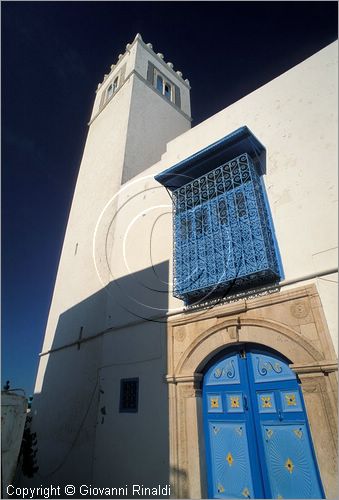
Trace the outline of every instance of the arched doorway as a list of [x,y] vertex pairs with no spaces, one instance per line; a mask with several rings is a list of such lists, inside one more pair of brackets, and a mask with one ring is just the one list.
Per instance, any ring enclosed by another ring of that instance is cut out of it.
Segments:
[[310,434],[303,398],[296,375],[289,367],[289,361],[272,350],[266,350],[254,344],[243,344],[213,359],[205,369],[203,384],[203,414],[206,449],[208,493],[208,498],[325,498],[319,474]]

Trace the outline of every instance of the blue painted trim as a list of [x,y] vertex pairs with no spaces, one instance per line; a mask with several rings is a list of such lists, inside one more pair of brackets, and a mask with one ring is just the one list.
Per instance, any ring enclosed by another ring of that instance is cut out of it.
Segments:
[[278,261],[275,254],[274,239],[260,179],[248,154],[244,153],[173,192],[173,236],[174,240],[173,295],[188,302],[224,296],[231,288],[234,292],[274,282],[278,283],[280,279]]
[[[270,475],[268,469],[270,462],[266,463],[266,454],[262,431],[263,426],[277,426],[277,431],[285,426],[303,426],[303,434],[307,442],[306,454],[313,463],[310,462],[310,470],[314,469],[315,474],[312,483],[312,495],[321,493],[321,497],[325,499],[325,496],[315,455],[302,394],[296,376],[291,380],[276,380],[262,383],[255,383],[253,368],[254,356],[260,354],[271,357],[283,364],[288,365],[289,361],[269,350],[259,349],[250,343],[246,347],[246,358],[242,357],[235,351],[231,351],[225,356],[220,355],[209,363],[205,372],[203,387],[203,425],[206,439],[208,491],[208,497],[213,499],[213,464],[210,449],[210,438],[208,422],[225,422],[246,425],[248,431],[247,436],[249,445],[249,455],[254,493],[254,498],[272,498],[272,491],[270,485]],[[206,391],[211,392],[222,393],[224,410],[226,407],[226,396],[233,393],[238,395],[241,391],[247,398],[243,413],[230,413],[208,414],[207,405]],[[236,354],[239,366],[240,384],[228,385],[223,387],[219,385],[206,385],[205,381],[209,380],[209,376],[217,366],[225,360]],[[300,398],[299,412],[284,412],[280,393],[285,391],[297,391]],[[257,393],[273,392],[277,413],[259,413]],[[218,494],[215,498],[230,498],[226,490],[224,495]],[[291,487],[285,483],[285,488]],[[246,412],[246,402],[248,407]]]
[[[272,413],[276,413],[277,411],[275,400],[275,393],[270,391],[257,391],[257,397],[258,409],[259,413],[265,413],[263,414]],[[271,406],[265,406],[266,401],[264,400],[267,400],[269,405]]]
[[155,176],[155,180],[167,188],[172,191],[186,184],[192,180],[206,173],[220,165],[245,152],[250,155],[257,169],[259,175],[266,173],[266,149],[254,135],[247,126],[243,126],[217,141],[204,148],[192,155]]
[[[208,410],[207,408],[208,413],[222,413],[224,410],[223,399],[221,394],[214,391],[213,392],[209,392],[207,393],[208,405]],[[213,400],[217,400],[217,407],[213,407],[212,402]]]
[[[254,354],[259,354],[268,355],[274,357],[282,363],[289,365],[290,361],[283,358],[283,357],[261,349],[251,348],[250,344],[247,349],[249,362],[247,366],[249,378],[250,395],[255,409],[258,412],[259,418],[255,419],[255,423],[257,443],[264,477],[264,485],[266,492],[266,498],[272,498],[272,494],[266,462],[265,449],[258,441],[261,434],[261,423],[273,425],[279,423],[279,411],[283,417],[282,423],[288,425],[293,424],[297,425],[302,423],[306,426],[308,434],[308,440],[310,447],[319,487],[323,498],[325,498],[325,495],[316,458],[307,417],[306,410],[303,399],[301,390],[298,383],[296,376],[294,380],[271,381],[264,383],[256,383],[254,379],[252,360]],[[259,413],[258,401],[256,395],[257,391],[271,391],[280,392],[289,390],[298,391],[302,407],[300,412],[284,412],[281,399],[280,394],[275,394],[275,402],[277,410],[277,414]]]
[[173,237],[174,243],[173,276],[173,295],[185,301],[186,306],[219,298],[223,298],[231,292],[236,293],[274,283],[278,284],[284,277],[283,268],[265,185],[261,177],[265,172],[266,152],[265,148],[252,133],[247,126],[243,126],[159,174],[154,178],[173,192]]
[[[250,418],[251,403],[248,399],[249,411],[227,414],[227,418],[225,421],[225,414],[214,414],[212,415],[208,413],[208,403],[206,393],[211,391],[220,392],[221,385],[207,385],[203,384],[203,424],[206,443],[206,450],[210,449],[211,445],[210,440],[208,422],[214,422],[216,423],[226,421],[230,423],[245,423],[247,431],[248,449],[251,464],[252,464],[251,472],[255,498],[263,498],[262,479],[256,484],[257,477],[262,478],[259,463],[257,451],[256,447],[252,447],[251,444],[255,439],[255,432],[252,418]],[[239,384],[229,384],[225,385],[225,391],[229,394],[239,394],[240,392],[248,394],[247,378],[246,373],[246,360],[240,358],[238,353],[232,353],[238,356],[238,362],[240,378],[243,382],[239,388]],[[212,484],[213,472],[213,467],[210,453],[207,451],[206,457],[206,461],[208,481],[208,498],[214,498],[213,483]],[[204,380],[208,380],[210,374],[214,369],[216,365],[212,365],[206,372]],[[226,397],[224,400],[224,408],[227,408],[226,401]],[[227,357],[232,356],[231,352]],[[219,498],[226,498],[224,495]],[[253,498],[253,493],[250,497]]]

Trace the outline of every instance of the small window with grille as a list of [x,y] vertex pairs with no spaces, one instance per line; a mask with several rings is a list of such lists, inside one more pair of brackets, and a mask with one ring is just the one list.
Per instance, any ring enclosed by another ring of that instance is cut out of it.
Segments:
[[113,93],[113,84],[110,84],[107,90],[107,99],[109,99]]
[[107,100],[111,98],[116,91],[118,87],[118,83],[119,77],[117,76],[112,83],[108,86],[107,90],[106,97]]
[[180,108],[181,108],[181,100],[180,91],[179,87],[149,61],[147,72],[147,80],[159,94],[160,94],[173,104]]
[[139,382],[139,378],[131,378],[127,379],[121,379],[120,388],[120,402],[119,411],[125,413],[125,412],[138,413],[138,402]]
[[155,74],[156,87],[159,92],[164,96],[171,101],[174,101],[174,96],[173,85],[167,80],[154,68]]
[[118,86],[118,83],[119,77],[117,76],[114,81],[113,84],[113,93],[117,90]]

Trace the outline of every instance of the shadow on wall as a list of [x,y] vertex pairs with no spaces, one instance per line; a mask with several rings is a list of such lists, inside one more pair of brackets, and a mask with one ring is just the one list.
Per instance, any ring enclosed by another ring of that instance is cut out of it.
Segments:
[[[168,396],[165,378],[167,371],[166,315],[168,308],[168,261],[113,281],[101,290],[60,315],[50,354],[41,356],[40,368],[45,365],[45,373],[41,386],[41,392],[34,394],[32,432],[37,432],[37,448],[36,459],[39,470],[30,480],[21,473],[17,484],[29,486],[64,486],[70,484],[76,486],[75,497],[92,497],[94,492],[79,492],[80,485],[87,485],[92,487],[127,488],[129,498],[134,484],[152,487],[169,484],[168,415]],[[139,379],[138,407],[136,412],[122,412],[120,406],[120,391],[121,379]],[[126,496],[113,491],[108,497]]]

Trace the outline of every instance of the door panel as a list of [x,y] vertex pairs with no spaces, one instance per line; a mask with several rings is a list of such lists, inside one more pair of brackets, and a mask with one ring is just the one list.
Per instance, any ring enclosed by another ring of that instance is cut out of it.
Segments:
[[213,494],[213,498],[253,498],[253,487],[248,445],[246,423],[242,421],[230,423],[215,421],[209,423],[209,434],[213,458],[212,474]]
[[282,358],[254,349],[247,348],[227,356],[209,367],[205,375],[203,387],[204,413],[204,424],[207,448],[208,490],[209,497],[218,498],[324,498],[323,491],[312,445],[302,395],[295,374]]
[[281,403],[283,412],[302,412],[303,410],[301,403],[300,395],[298,390],[291,390],[289,391],[280,391]]
[[240,384],[240,375],[239,368],[238,355],[233,355],[215,364],[211,370],[209,370],[205,377],[204,382],[205,385],[223,385]]
[[262,425],[262,432],[269,480],[273,498],[321,498],[322,494],[317,479],[317,472],[314,465],[307,430],[305,424],[299,424],[271,425]]
[[266,355],[256,352],[252,353],[248,353],[248,358],[252,367],[252,371],[255,383],[265,383],[273,381],[294,380],[296,375],[292,371],[287,364],[283,363],[278,359],[271,356]]
[[272,390],[272,392],[264,391],[257,391],[257,397],[258,409],[259,413],[265,413],[263,414],[272,413],[276,414],[277,410],[277,409],[275,401],[275,394]]

